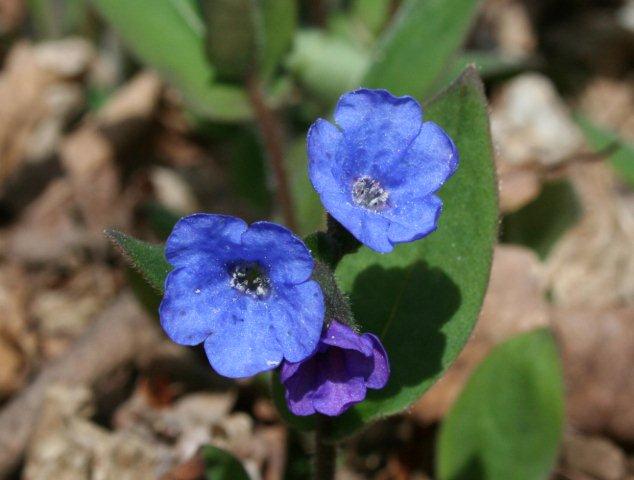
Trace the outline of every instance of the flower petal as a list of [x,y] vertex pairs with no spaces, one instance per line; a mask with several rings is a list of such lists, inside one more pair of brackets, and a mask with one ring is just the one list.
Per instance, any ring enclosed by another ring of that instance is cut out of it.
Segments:
[[422,110],[418,102],[410,96],[404,96],[398,97],[394,96],[386,90],[378,89],[359,89],[340,96],[334,115],[335,122],[344,130],[344,134],[360,133],[373,131],[377,139],[381,136],[377,128],[382,127],[385,133],[389,131],[393,140],[397,140],[401,143],[409,143],[419,131],[422,119]]
[[397,160],[405,152],[420,130],[422,122],[422,111],[419,103],[410,96],[396,97],[385,90],[376,90],[361,89],[342,95],[334,113],[335,122],[342,128],[345,141],[345,155],[338,154],[338,162],[343,162],[342,168],[350,175],[359,177],[363,175],[374,176],[376,171],[380,171],[385,164]]
[[459,158],[456,146],[443,129],[433,122],[424,122],[415,140],[399,160],[385,165],[386,169],[376,176],[391,195],[397,194],[421,197],[436,192],[457,169]]
[[234,294],[230,286],[225,272],[210,267],[204,270],[197,268],[181,267],[170,272],[166,280],[165,293],[159,308],[160,323],[167,334],[174,342],[184,345],[195,345],[204,341],[214,329],[217,319],[223,315],[225,309],[230,307]]
[[302,366],[304,364],[310,360],[310,357],[302,361],[293,363],[287,361],[283,362],[279,372],[281,382],[284,383],[296,374]]
[[342,171],[340,162],[338,160],[338,154],[343,141],[343,134],[338,128],[327,121],[323,119],[319,119],[311,125],[307,135],[307,147],[309,176],[313,185],[318,192],[324,192],[333,189],[338,191],[342,190],[343,182],[341,176]]
[[367,333],[362,336],[367,339],[372,343],[373,353],[373,365],[371,373],[366,379],[365,383],[368,388],[377,389],[383,388],[388,382],[390,374],[390,368],[387,354],[379,339],[374,334]]
[[436,230],[438,222],[442,209],[442,201],[435,195],[429,195],[422,198],[408,198],[402,199],[398,197],[395,201],[396,205],[393,208],[387,209],[381,213],[390,223],[387,235],[391,243],[396,243],[409,242],[417,240],[426,236]]
[[275,368],[282,362],[283,352],[270,326],[269,305],[265,302],[242,295],[237,295],[233,304],[217,322],[213,331],[205,341],[204,345],[207,356],[213,369],[221,375],[232,378],[239,378],[246,377]]
[[280,283],[295,284],[304,282],[310,278],[314,267],[314,263],[310,252],[302,240],[285,227],[270,222],[262,221],[251,224],[241,237],[242,245],[248,260],[256,260],[263,264],[267,269],[270,277],[274,283]]
[[285,387],[285,398],[290,411],[294,414],[300,416],[313,415],[316,411],[313,405],[312,394],[317,388],[318,372],[319,366],[316,357],[312,357],[304,361],[292,364],[285,362],[281,369],[280,378]]
[[315,351],[321,334],[324,320],[325,309],[322,289],[316,281],[309,281],[299,285],[279,291],[270,302],[270,325],[285,357],[288,362],[298,362],[305,359]]
[[176,224],[166,242],[165,255],[168,262],[175,267],[180,267],[189,265],[197,266],[203,263],[219,266],[222,261],[230,255],[235,255],[236,250],[240,249],[240,237],[247,228],[247,224],[243,220],[230,216],[198,213],[180,219]]
[[[348,230],[362,243],[368,247],[380,253],[388,253],[393,250],[393,246],[388,237],[388,229],[390,226],[390,221],[383,216],[375,213],[363,210],[362,219],[358,233],[351,229]],[[349,226],[344,224],[345,227]]]
[[341,414],[353,405],[363,400],[367,394],[363,376],[352,376],[348,369],[346,350],[334,347],[325,352],[315,356],[319,362],[318,377],[318,388],[312,393],[313,406],[317,412],[330,416],[336,416]]
[[364,336],[358,334],[348,326],[342,323],[333,320],[322,336],[321,342],[328,345],[344,349],[357,351],[367,357],[371,357],[373,350],[372,343],[365,339]]

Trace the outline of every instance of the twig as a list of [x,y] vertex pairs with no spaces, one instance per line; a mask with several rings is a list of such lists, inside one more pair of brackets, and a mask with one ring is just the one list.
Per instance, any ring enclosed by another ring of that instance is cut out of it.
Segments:
[[291,230],[296,230],[296,220],[284,160],[284,137],[281,125],[274,111],[270,109],[265,100],[260,82],[255,76],[250,76],[246,82],[247,88],[256,118],[268,159],[273,170],[276,184],[276,196],[286,224]]
[[327,443],[324,438],[329,427],[329,419],[325,417],[321,417],[317,419],[317,427],[315,431],[315,454],[314,463],[315,461],[314,476],[315,480],[333,480],[335,476],[336,452],[336,445],[333,443]]
[[544,166],[538,162],[532,161],[517,167],[517,171],[524,171],[535,172],[547,178],[555,178],[560,176],[573,165],[603,161],[612,154],[619,150],[620,146],[619,142],[613,142],[596,151],[570,155],[562,158],[558,161],[551,165]]
[[313,24],[320,27],[325,27],[327,20],[327,11],[325,6],[323,0],[309,0],[309,5],[310,19]]
[[142,311],[130,294],[121,294],[110,307],[103,311],[91,328],[64,356],[41,372],[37,377],[25,390],[6,405],[0,414],[0,478],[7,476],[20,462],[29,439],[35,427],[45,394],[49,387],[55,384],[78,385],[91,385],[106,374],[136,358],[139,354],[149,351],[153,345],[159,344],[161,338],[155,324]]

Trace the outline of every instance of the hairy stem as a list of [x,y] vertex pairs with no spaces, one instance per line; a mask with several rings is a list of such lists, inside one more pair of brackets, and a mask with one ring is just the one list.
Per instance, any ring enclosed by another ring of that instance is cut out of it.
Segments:
[[248,92],[266,153],[275,177],[277,202],[282,211],[284,221],[291,230],[296,230],[297,225],[284,160],[284,137],[281,125],[274,111],[270,109],[266,103],[259,78],[250,75],[246,82]]
[[314,463],[315,461],[314,476],[315,480],[334,480],[335,476],[336,450],[336,445],[333,443],[326,443],[324,439],[329,426],[329,419],[321,416],[317,421],[317,427],[315,433],[315,452]]
[[345,255],[353,253],[357,251],[361,245],[359,241],[344,227],[333,217],[329,213],[327,216],[327,236],[332,240],[335,253],[334,258],[336,263],[333,265],[333,269]]

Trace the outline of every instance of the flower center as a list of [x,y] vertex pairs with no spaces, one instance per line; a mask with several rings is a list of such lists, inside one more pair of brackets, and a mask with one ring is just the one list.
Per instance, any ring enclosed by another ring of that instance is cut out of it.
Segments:
[[376,211],[385,206],[389,197],[388,192],[382,187],[378,181],[366,176],[362,176],[355,181],[352,187],[352,196],[355,203],[368,209]]
[[237,290],[243,293],[251,296],[257,299],[265,298],[270,293],[271,287],[271,282],[264,269],[256,262],[241,262],[233,265],[229,268],[230,278],[230,285]]

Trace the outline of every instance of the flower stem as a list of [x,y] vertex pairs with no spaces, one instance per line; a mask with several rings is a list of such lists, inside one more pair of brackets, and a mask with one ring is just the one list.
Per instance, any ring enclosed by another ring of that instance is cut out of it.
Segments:
[[317,421],[317,427],[315,431],[315,454],[314,463],[315,461],[314,476],[314,480],[335,480],[336,445],[333,443],[327,443],[325,440],[325,435],[329,427],[329,419],[320,416]]
[[334,268],[345,255],[353,253],[357,251],[361,245],[359,241],[344,227],[333,217],[329,214],[327,214],[327,234],[334,245]]
[[275,178],[277,202],[282,211],[284,221],[291,230],[297,230],[297,226],[295,216],[284,159],[284,137],[282,129],[274,111],[269,108],[264,97],[260,80],[252,75],[246,79],[246,86],[261,135],[262,141]]

